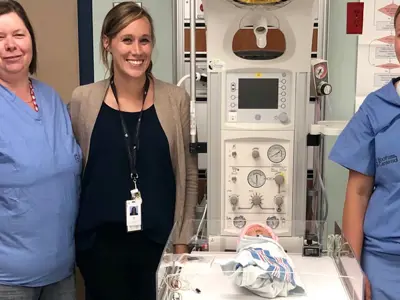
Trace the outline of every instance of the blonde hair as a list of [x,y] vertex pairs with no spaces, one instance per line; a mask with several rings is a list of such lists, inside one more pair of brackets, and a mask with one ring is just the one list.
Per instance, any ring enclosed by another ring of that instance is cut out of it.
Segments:
[[[108,51],[104,48],[103,41],[104,36],[110,40],[110,41],[122,30],[131,23],[136,20],[143,18],[147,18],[150,24],[151,30],[151,41],[154,47],[155,41],[155,32],[154,27],[153,20],[149,13],[145,9],[141,7],[136,3],[132,1],[126,1],[119,4],[113,7],[107,14],[103,22],[100,39],[100,53],[102,61],[105,66],[112,76],[114,72],[113,67],[113,62],[110,63],[108,59]],[[151,61],[146,73],[151,74],[153,63]]]

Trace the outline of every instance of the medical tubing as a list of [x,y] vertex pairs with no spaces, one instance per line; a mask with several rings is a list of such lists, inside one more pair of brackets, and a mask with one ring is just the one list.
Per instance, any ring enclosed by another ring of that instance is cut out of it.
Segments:
[[196,234],[192,239],[194,244],[197,245],[198,240],[201,229],[203,226],[204,221],[205,221],[207,210],[207,202],[205,205],[203,214],[200,222],[197,229]]
[[321,176],[320,172],[318,172],[318,179],[321,189],[322,199],[325,205],[325,208],[323,218],[322,216],[321,221],[324,221],[324,223],[327,219],[329,208],[329,206],[326,194],[326,190]]
[[184,76],[178,81],[177,86],[179,86],[180,87],[186,79],[190,78],[190,76],[191,75],[187,74]]
[[[203,79],[203,78],[207,78],[207,74],[197,72],[195,73],[196,75],[196,79],[194,80],[199,81]],[[183,83],[183,82],[189,78],[191,78],[191,75],[189,74],[187,74],[184,76],[178,81],[177,86],[181,86]]]

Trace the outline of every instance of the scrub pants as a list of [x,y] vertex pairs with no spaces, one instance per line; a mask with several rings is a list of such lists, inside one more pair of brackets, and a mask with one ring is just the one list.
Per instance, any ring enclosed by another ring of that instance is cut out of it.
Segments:
[[395,255],[372,252],[364,249],[362,257],[362,267],[370,282],[371,288],[372,300],[400,300],[400,255]]
[[28,287],[16,286],[0,285],[0,300],[76,300],[75,280],[75,276],[73,275],[58,282],[42,287]]
[[122,228],[119,226],[110,226],[104,227],[97,231],[94,245],[88,250],[77,252],[77,263],[85,282],[85,287],[91,300],[109,300],[113,299],[124,300],[157,300],[156,273],[164,247],[164,245],[151,241],[142,231],[126,233],[126,226],[122,224]]

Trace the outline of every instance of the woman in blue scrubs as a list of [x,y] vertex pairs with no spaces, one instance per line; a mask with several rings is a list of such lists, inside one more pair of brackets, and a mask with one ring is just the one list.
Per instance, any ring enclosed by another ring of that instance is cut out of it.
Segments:
[[[343,232],[361,264],[366,276],[366,299],[381,300],[400,300],[400,117],[400,78],[395,78],[383,87],[367,96],[365,100],[339,137],[330,154],[330,159],[350,170],[349,175],[343,214]],[[400,60],[400,21],[398,17],[400,9],[397,9],[394,22],[396,34],[395,41],[395,49],[398,60]]]
[[37,55],[34,33],[24,10],[15,0],[0,1],[0,300],[20,299],[25,300],[75,300],[74,259],[74,230],[77,211],[81,164],[81,151],[74,138],[68,112],[56,91],[44,83],[30,77],[36,71]]

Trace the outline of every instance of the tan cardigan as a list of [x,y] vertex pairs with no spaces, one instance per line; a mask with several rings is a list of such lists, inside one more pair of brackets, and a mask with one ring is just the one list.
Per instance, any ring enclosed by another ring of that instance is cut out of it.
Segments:
[[[170,149],[172,164],[175,176],[176,186],[175,227],[172,239],[173,244],[188,244],[191,237],[194,233],[193,223],[198,191],[198,174],[197,155],[189,153],[190,133],[190,103],[188,95],[185,90],[177,86],[154,79],[154,103],[159,120],[168,140]],[[88,158],[91,136],[95,122],[109,86],[109,78],[98,82],[78,87],[73,92],[72,98],[68,104],[75,136],[83,151],[83,172],[84,172]]]

